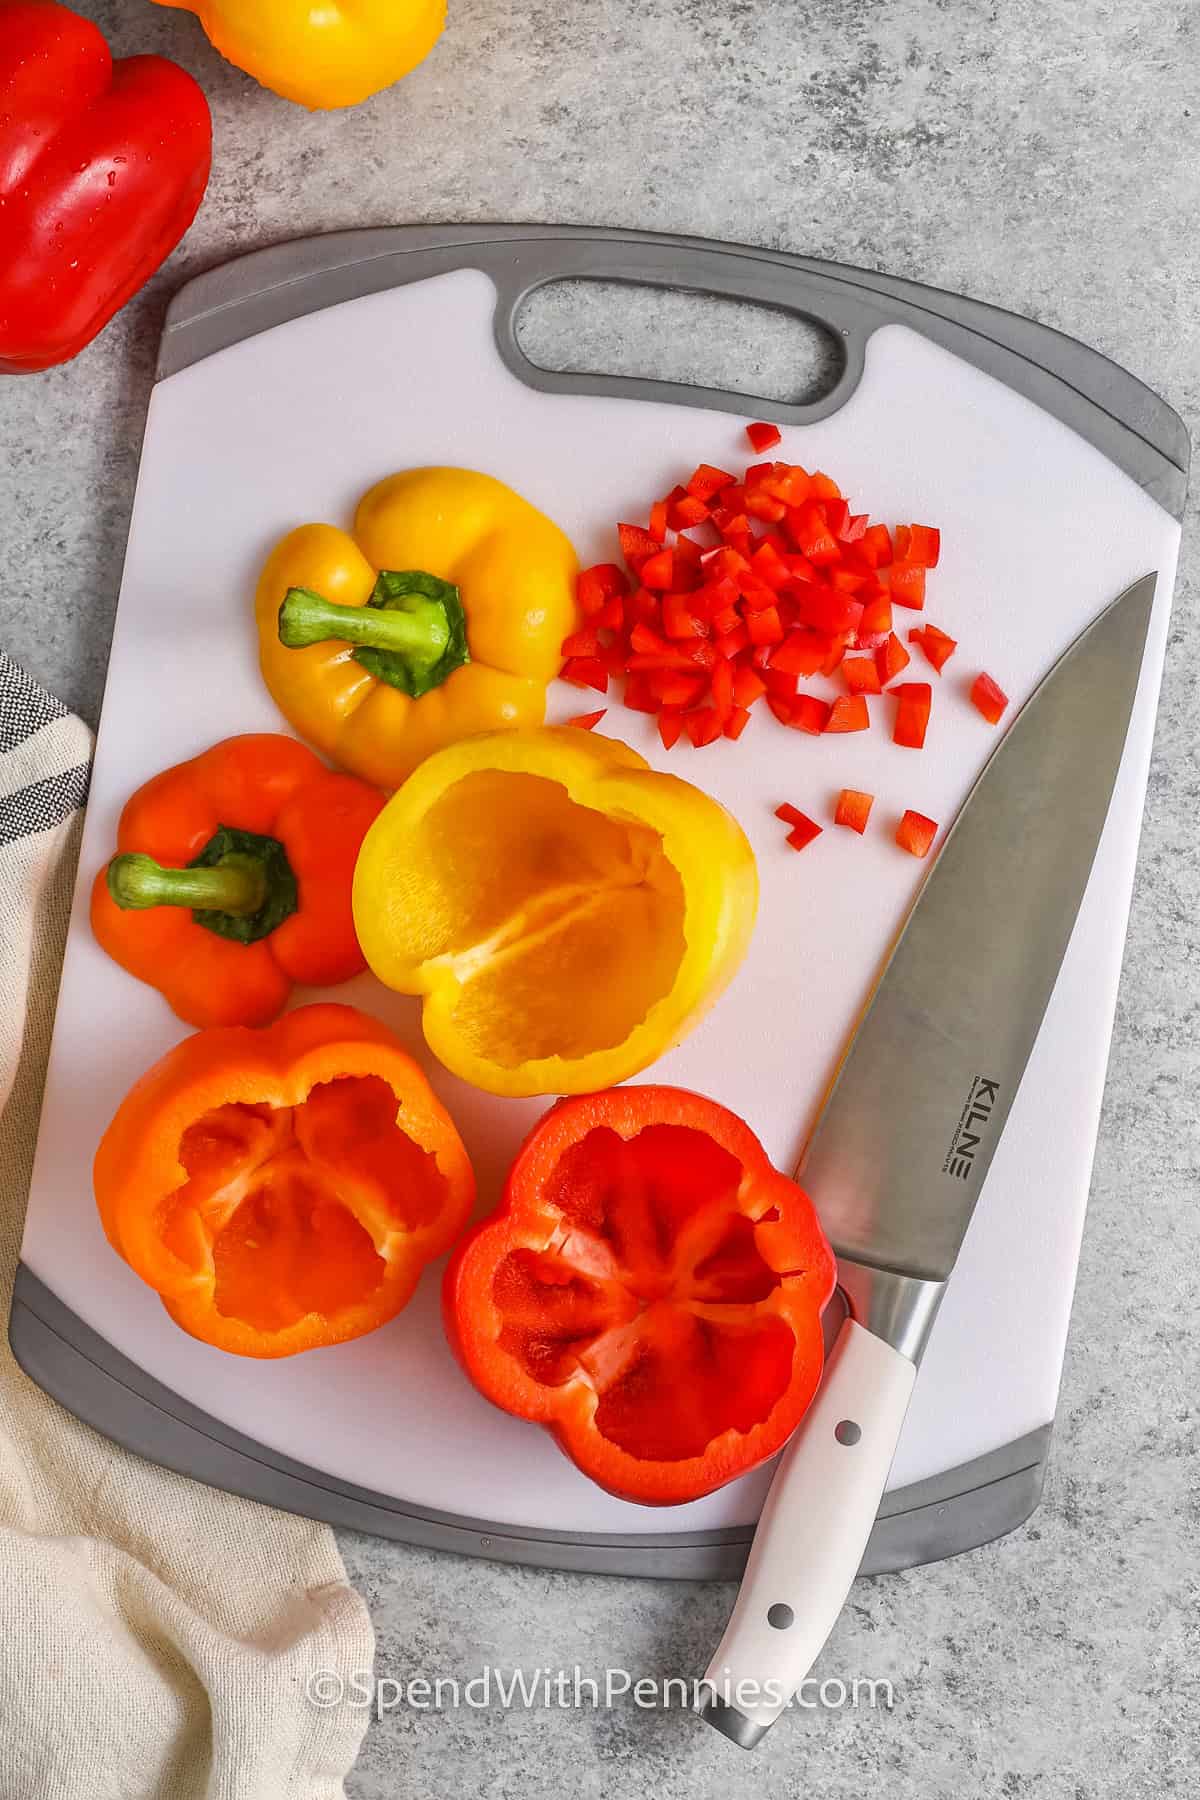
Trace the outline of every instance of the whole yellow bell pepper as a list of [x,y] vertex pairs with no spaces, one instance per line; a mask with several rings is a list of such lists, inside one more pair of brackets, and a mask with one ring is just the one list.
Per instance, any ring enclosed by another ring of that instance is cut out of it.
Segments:
[[439,37],[445,22],[446,0],[329,0],[317,7],[308,0],[157,0],[161,4],[195,12],[214,47],[230,61],[279,95],[312,109],[349,107],[399,80],[424,59]]
[[277,544],[260,575],[256,604],[261,669],[269,691],[295,730],[343,767],[378,786],[396,788],[427,754],[474,732],[541,723],[547,683],[559,672],[562,640],[576,625],[576,554],[560,529],[513,490],[487,475],[457,468],[425,468],[394,474],[367,492],[357,507],[353,536],[328,524],[300,526]]
[[431,1050],[452,1073],[489,1092],[509,1096],[576,1093],[606,1088],[637,1073],[686,1035],[735,972],[750,940],[759,888],[753,852],[737,821],[714,800],[679,777],[655,772],[626,744],[567,727],[483,734],[431,755],[387,804],[365,836],[353,884],[353,913],[361,948],[375,974],[392,989],[424,996],[422,1027]]

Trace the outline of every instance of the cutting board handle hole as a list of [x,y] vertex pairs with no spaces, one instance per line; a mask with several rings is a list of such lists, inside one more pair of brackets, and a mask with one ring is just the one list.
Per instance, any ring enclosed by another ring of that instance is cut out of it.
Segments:
[[521,353],[545,372],[659,381],[685,386],[730,390],[756,400],[788,405],[810,405],[828,397],[846,369],[846,353],[838,333],[811,319],[757,303],[647,284],[575,278],[551,281],[534,289],[521,304],[512,327]]

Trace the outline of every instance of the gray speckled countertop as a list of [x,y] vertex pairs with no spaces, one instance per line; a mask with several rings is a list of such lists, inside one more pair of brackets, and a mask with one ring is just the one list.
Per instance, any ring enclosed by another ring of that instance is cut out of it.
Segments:
[[[98,709],[158,328],[166,299],[183,278],[243,249],[316,229],[413,221],[547,220],[655,228],[753,242],[890,270],[1031,314],[1103,349],[1165,394],[1195,430],[1200,417],[1200,15],[1192,0],[860,0],[601,0],[588,7],[451,0],[451,27],[427,64],[404,84],[346,115],[310,116],[258,89],[215,57],[190,16],[104,0],[81,0],[121,50],[161,48],[199,75],[215,107],[217,160],[208,200],[188,241],[142,297],[72,366],[0,385],[0,644],[92,720]],[[950,1563],[858,1584],[818,1669],[892,1680],[894,1711],[822,1710],[785,1720],[750,1758],[682,1714],[641,1712],[628,1700],[607,1711],[394,1712],[372,1729],[348,1792],[357,1800],[412,1794],[631,1795],[917,1800],[1153,1800],[1200,1791],[1200,1458],[1197,1433],[1200,1117],[1195,1100],[1200,994],[1196,633],[1200,580],[1192,542],[1186,541],[1092,1201],[1047,1492],[1030,1526],[1004,1541]],[[459,1561],[346,1535],[345,1560],[376,1616],[381,1674],[470,1672],[484,1663],[685,1674],[703,1667],[730,1604],[732,1589],[566,1576]],[[563,321],[543,320],[547,359]]]

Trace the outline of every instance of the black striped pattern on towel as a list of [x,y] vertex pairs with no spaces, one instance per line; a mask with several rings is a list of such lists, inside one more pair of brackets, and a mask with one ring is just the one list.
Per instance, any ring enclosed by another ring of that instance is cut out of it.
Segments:
[[[53,829],[86,800],[89,762],[73,760],[74,752],[66,752],[56,733],[45,729],[70,718],[66,708],[37,684],[5,654],[0,651],[0,847],[37,833]],[[46,730],[45,759],[37,759],[45,773],[38,772],[27,748],[31,739]],[[14,763],[29,777],[13,788]]]

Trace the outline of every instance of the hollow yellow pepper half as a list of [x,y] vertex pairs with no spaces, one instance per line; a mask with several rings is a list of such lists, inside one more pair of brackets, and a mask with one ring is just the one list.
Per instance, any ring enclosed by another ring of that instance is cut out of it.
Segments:
[[256,602],[260,664],[267,687],[293,729],[341,766],[377,786],[395,789],[428,754],[473,733],[542,723],[547,685],[561,666],[561,641],[576,625],[576,554],[561,529],[518,494],[491,476],[460,468],[423,468],[392,475],[365,493],[357,508],[352,534],[322,523],[292,530],[272,551],[259,579]]
[[307,0],[157,0],[161,4],[195,12],[214,47],[232,63],[281,96],[314,110],[349,107],[401,79],[425,58],[441,34],[446,16],[446,0],[328,0],[316,7]]
[[638,1073],[686,1035],[735,973],[750,942],[759,885],[753,852],[737,821],[714,800],[680,777],[657,772],[624,743],[563,726],[478,735],[430,756],[391,799],[366,834],[353,878],[353,912],[359,943],[373,972],[391,989],[423,996],[422,1026],[430,1049],[454,1075],[498,1095],[574,1094],[606,1088]]

